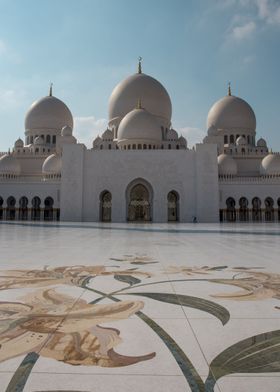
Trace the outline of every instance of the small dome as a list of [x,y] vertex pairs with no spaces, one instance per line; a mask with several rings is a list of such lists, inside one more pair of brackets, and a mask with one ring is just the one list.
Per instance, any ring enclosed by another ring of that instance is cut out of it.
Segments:
[[154,143],[159,144],[162,140],[162,135],[160,126],[156,119],[153,115],[143,108],[133,110],[124,117],[119,126],[118,135],[118,142],[132,141],[147,143]]
[[261,138],[257,141],[257,147],[267,147],[267,143],[266,143],[265,139]]
[[34,145],[44,145],[45,143],[44,144],[44,140],[41,136],[37,136],[34,140]]
[[263,175],[280,175],[280,155],[278,154],[273,154],[271,153],[266,156],[263,159],[260,166],[260,174]]
[[13,155],[9,154],[4,154],[0,159],[0,173],[3,174],[8,174],[19,175],[21,171],[20,163],[19,162]]
[[111,130],[107,129],[103,132],[103,133],[101,137],[104,140],[111,140],[109,141],[113,140],[113,132]]
[[178,133],[173,129],[169,129],[167,132],[166,138],[168,139],[166,140],[178,140]]
[[70,136],[72,136],[72,128],[69,126],[68,125],[64,126],[61,130],[61,136],[65,137]]
[[155,116],[166,120],[165,123],[170,124],[172,112],[172,105],[168,93],[161,83],[152,77],[143,73],[137,73],[130,76],[118,84],[114,89],[109,100],[109,121],[116,119],[121,120],[123,117],[134,109],[137,102],[140,98],[145,104],[145,109]]
[[56,154],[52,154],[46,158],[42,166],[42,170],[43,174],[61,174],[62,165],[62,161],[61,157]]
[[247,143],[246,139],[242,136],[239,136],[236,141],[236,145],[239,146],[243,146],[247,144]]
[[15,143],[14,146],[14,148],[22,148],[24,145],[24,143],[22,139],[20,138],[18,138]]
[[25,119],[25,130],[54,129],[59,131],[66,125],[67,125],[73,128],[73,118],[71,113],[69,109],[62,101],[55,97],[50,95],[43,98],[33,103],[27,113]]
[[218,156],[218,169],[219,175],[236,175],[237,173],[237,165],[234,159],[230,156],[225,154],[222,154]]
[[256,126],[256,118],[253,110],[249,104],[244,100],[238,97],[228,95],[217,101],[211,108],[208,114],[207,123],[207,127],[208,129],[213,126],[220,130],[242,130],[251,132],[255,132]]
[[185,137],[181,136],[180,136],[178,140],[181,146],[183,146],[187,147],[187,141]]

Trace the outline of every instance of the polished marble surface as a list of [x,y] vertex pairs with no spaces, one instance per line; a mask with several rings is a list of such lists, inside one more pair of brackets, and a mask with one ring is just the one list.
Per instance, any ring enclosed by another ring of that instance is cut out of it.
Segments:
[[0,379],[0,391],[7,392],[77,392],[160,391],[237,392],[280,391],[280,226],[275,224],[238,225],[192,224],[129,224],[0,222]]

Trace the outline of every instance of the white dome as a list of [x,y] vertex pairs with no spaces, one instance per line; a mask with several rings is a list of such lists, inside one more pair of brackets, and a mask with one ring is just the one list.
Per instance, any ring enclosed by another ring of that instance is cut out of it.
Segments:
[[222,154],[218,156],[218,171],[220,175],[236,175],[237,173],[237,165],[234,159],[230,156],[225,154]]
[[263,159],[260,166],[260,174],[263,175],[280,175],[280,155],[278,154],[271,154],[273,153],[269,154],[265,157]]
[[154,143],[159,144],[162,140],[162,135],[161,128],[155,117],[145,109],[142,108],[138,109],[134,109],[124,117],[119,126],[118,135],[118,143],[121,142],[129,141],[133,142],[134,141],[146,143]]
[[107,129],[103,132],[103,133],[101,137],[102,137],[103,140],[113,140],[113,132],[111,130]]
[[141,99],[145,106],[146,110],[157,117],[164,119],[164,123],[170,124],[172,112],[172,105],[168,93],[161,83],[155,79],[143,73],[137,73],[130,76],[118,84],[114,89],[109,100],[109,121],[116,119],[120,121],[123,117],[134,109],[139,99]]
[[15,143],[14,146],[14,148],[22,148],[24,145],[24,143],[22,139],[20,138],[18,138]]
[[70,136],[72,136],[72,128],[69,126],[68,125],[64,126],[61,130],[61,136],[65,137]]
[[187,141],[185,137],[181,136],[180,136],[178,140],[181,146],[183,146],[187,147]]
[[211,125],[208,129],[207,133],[209,137],[210,136],[217,136],[218,132],[217,133],[217,128],[213,125]]
[[261,138],[257,141],[257,147],[267,147],[267,143],[266,143],[265,139]]
[[255,132],[256,126],[256,118],[253,110],[247,102],[240,98],[230,95],[224,97],[215,103],[210,110],[208,114],[207,123],[207,128],[215,127],[219,130],[240,130],[252,132]]
[[53,96],[47,96],[34,102],[31,106],[26,115],[25,122],[25,129],[27,130],[54,129],[60,131],[63,127],[67,125],[73,128],[73,118],[71,113],[69,109],[62,101],[57,98]]
[[247,144],[247,143],[246,139],[242,136],[239,136],[236,141],[236,145],[239,146],[243,146]]
[[169,129],[166,136],[167,140],[178,140],[178,133],[173,129]]
[[61,157],[56,154],[52,154],[46,158],[42,166],[42,170],[43,174],[59,174],[61,173],[62,165],[62,161]]
[[0,173],[3,174],[8,174],[19,175],[21,171],[20,163],[19,162],[13,155],[9,154],[4,154],[0,159]]
[[45,144],[43,138],[41,136],[37,136],[34,140],[34,145],[43,145]]

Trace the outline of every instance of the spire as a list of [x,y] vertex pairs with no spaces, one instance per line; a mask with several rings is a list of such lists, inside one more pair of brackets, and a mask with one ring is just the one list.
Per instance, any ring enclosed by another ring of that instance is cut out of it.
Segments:
[[52,82],[50,83],[49,96],[52,96],[52,91],[53,83]]
[[140,55],[138,58],[138,73],[141,74],[142,72],[142,58]]
[[141,97],[140,99],[139,97],[137,104],[136,109],[142,109]]
[[228,82],[228,96],[231,96],[231,82]]

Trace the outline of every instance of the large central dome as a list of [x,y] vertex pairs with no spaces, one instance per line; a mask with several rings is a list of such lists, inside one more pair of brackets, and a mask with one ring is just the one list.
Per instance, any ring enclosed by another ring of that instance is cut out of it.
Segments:
[[207,128],[214,127],[219,130],[225,130],[230,131],[230,130],[255,132],[256,126],[256,118],[253,110],[247,102],[240,98],[232,95],[228,95],[216,102],[212,107],[209,112],[207,120]]
[[67,126],[73,128],[73,118],[71,113],[69,109],[66,104],[54,96],[50,95],[43,98],[39,100],[34,102],[31,106],[26,115],[25,122],[25,130],[37,130],[46,129],[61,130],[62,127]]
[[150,76],[140,72],[130,76],[116,86],[111,95],[109,102],[109,124],[115,123],[118,125],[122,118],[128,113],[134,109],[139,99],[143,102],[145,109],[162,121],[162,125],[170,125],[172,110],[172,106],[170,98],[166,90],[160,82]]

